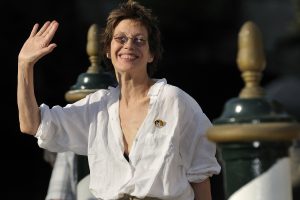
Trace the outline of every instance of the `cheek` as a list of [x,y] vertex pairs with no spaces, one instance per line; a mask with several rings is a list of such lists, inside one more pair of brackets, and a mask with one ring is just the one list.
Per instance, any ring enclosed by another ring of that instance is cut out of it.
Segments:
[[116,59],[116,55],[111,49],[110,54],[110,58],[113,63]]
[[109,51],[112,57],[114,56],[115,57],[117,53],[121,48],[120,46],[113,43],[111,45],[110,51]]

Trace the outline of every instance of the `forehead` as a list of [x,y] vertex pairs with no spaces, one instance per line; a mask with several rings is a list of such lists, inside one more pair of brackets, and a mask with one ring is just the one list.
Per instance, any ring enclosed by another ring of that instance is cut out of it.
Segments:
[[136,20],[129,19],[125,19],[125,20],[120,21],[118,25],[116,26],[114,30],[114,34],[123,33],[130,35],[143,35],[148,36],[148,33],[146,28],[140,21]]

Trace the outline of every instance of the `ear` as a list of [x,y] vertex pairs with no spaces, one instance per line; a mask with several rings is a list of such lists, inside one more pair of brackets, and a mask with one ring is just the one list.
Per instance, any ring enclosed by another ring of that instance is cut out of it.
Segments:
[[153,62],[154,58],[153,54],[152,56],[151,54],[148,59],[148,63],[149,63]]
[[109,60],[111,58],[110,53],[107,52],[106,55],[106,56]]

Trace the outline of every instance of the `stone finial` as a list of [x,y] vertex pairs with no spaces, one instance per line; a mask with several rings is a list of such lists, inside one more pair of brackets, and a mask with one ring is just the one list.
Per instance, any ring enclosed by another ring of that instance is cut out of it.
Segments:
[[87,38],[87,43],[86,50],[91,64],[88,69],[87,72],[88,73],[97,73],[101,71],[102,70],[101,63],[100,52],[99,54],[100,44],[99,40],[100,38],[99,29],[97,25],[96,24],[92,24],[89,29],[88,31]]
[[242,77],[245,83],[245,87],[242,90],[239,95],[240,98],[258,98],[264,96],[264,91],[262,87],[260,87],[260,83],[262,76],[262,72],[265,68],[266,63],[265,58],[262,41],[261,33],[257,26],[251,21],[247,21],[241,28],[238,37],[238,47],[237,62],[239,70],[242,72]]
[[291,141],[297,138],[299,139],[300,131],[300,125],[295,119],[287,114],[278,104],[268,100],[263,96],[264,92],[259,84],[262,76],[262,72],[265,68],[265,61],[260,32],[254,23],[249,21],[242,25],[238,40],[239,47],[238,51],[237,62],[243,78],[245,82],[245,86],[241,92],[239,98],[233,98],[226,102],[223,112],[219,118],[214,120],[214,125],[207,130],[207,136],[209,140],[223,144],[236,142],[239,144],[242,142],[250,142],[259,141],[276,142]]

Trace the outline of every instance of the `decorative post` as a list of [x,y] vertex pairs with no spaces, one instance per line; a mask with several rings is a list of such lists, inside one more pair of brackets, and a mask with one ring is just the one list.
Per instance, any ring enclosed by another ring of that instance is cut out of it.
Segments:
[[100,46],[99,37],[99,30],[98,25],[94,24],[89,27],[87,38],[87,45],[86,49],[91,64],[88,68],[87,72],[80,74],[75,85],[71,86],[70,90],[65,94],[65,99],[69,102],[74,102],[83,98],[87,95],[96,91],[99,89],[105,89],[109,86],[113,86],[117,84],[115,80],[111,73],[105,72],[101,64],[101,60],[99,50]]
[[209,129],[207,133],[208,138],[217,143],[219,155],[223,169],[223,174],[225,195],[226,199],[233,200],[292,200],[292,195],[290,165],[288,150],[293,140],[299,136],[300,132],[300,126],[297,121],[287,114],[279,103],[271,100],[267,100],[264,96],[264,91],[260,84],[262,76],[262,72],[265,68],[266,63],[263,48],[261,34],[254,22],[249,21],[244,24],[239,32],[237,62],[239,69],[242,73],[242,77],[245,83],[245,86],[240,93],[238,98],[233,98],[226,102],[223,112],[219,118],[213,121],[214,126]]
[[[87,38],[87,45],[86,49],[91,64],[88,68],[87,73],[82,73],[78,76],[77,81],[75,85],[71,86],[70,90],[65,94],[65,98],[68,102],[72,103],[79,100],[83,98],[87,95],[91,93],[95,92],[100,89],[105,89],[109,86],[114,86],[117,84],[114,76],[110,73],[106,72],[101,65],[101,61],[99,49],[100,45],[99,30],[98,25],[94,24],[89,27]],[[80,185],[80,181],[90,173],[88,163],[87,156],[76,155],[77,171],[77,177],[78,183]],[[87,199],[85,195],[90,195],[88,194],[81,194],[88,191],[88,186],[85,185],[89,183],[84,183],[81,187],[78,185],[77,190],[77,200],[83,199]],[[80,190],[84,192],[80,193]]]

